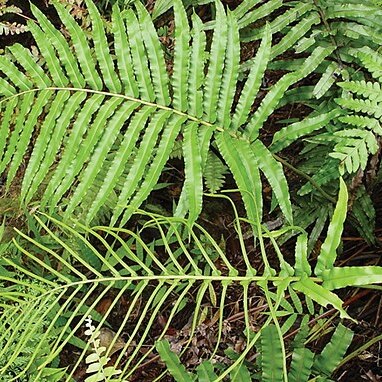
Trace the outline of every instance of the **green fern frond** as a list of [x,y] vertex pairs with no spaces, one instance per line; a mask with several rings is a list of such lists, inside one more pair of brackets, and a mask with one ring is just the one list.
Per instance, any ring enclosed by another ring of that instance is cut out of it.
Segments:
[[336,144],[334,148],[334,152],[330,154],[331,157],[339,159],[340,161],[345,167],[348,173],[354,173],[360,169],[365,170],[369,156],[376,153],[378,149],[378,144],[373,132],[355,129],[349,129],[347,130],[339,131],[334,133],[335,137],[340,137],[339,143]]
[[[193,289],[195,309],[191,321],[189,340],[193,337],[202,318],[202,301],[217,284],[227,286],[231,283],[250,282],[267,279],[265,277],[239,276],[218,245],[211,237],[207,237],[208,244],[229,271],[225,276],[221,273],[194,231],[187,226],[187,221],[151,215],[152,220],[145,225],[150,229],[157,228],[164,246],[166,256],[159,260],[154,248],[143,241],[140,235],[126,229],[106,227],[87,228],[78,223],[74,229],[53,218],[35,216],[38,224],[43,228],[54,246],[61,249],[54,251],[46,245],[26,236],[20,232],[20,243],[15,242],[16,247],[37,267],[51,274],[50,280],[39,276],[40,270],[35,274],[26,270],[23,265],[9,258],[3,258],[9,268],[38,281],[34,296],[20,295],[20,303],[25,312],[1,334],[21,349],[33,334],[30,322],[45,322],[40,344],[30,358],[31,363],[44,341],[51,337],[49,354],[43,359],[36,375],[36,380],[70,341],[78,345],[82,342],[75,336],[85,323],[89,314],[95,323],[96,330],[108,325],[115,305],[122,297],[129,300],[129,307],[116,332],[117,337],[127,329],[129,337],[114,365],[114,370],[122,370],[121,379],[129,378],[139,366],[147,360],[148,352],[140,353],[142,346],[148,343],[151,332],[161,310],[167,304],[171,295],[176,296],[163,331],[156,337],[157,341],[163,339],[182,303]],[[115,295],[114,301],[102,316],[95,313],[95,307],[109,292]],[[68,381],[86,356],[88,346],[82,346],[78,360],[71,366],[64,380]],[[2,294],[0,301],[3,306],[8,303],[8,311],[18,313],[18,307],[11,305],[8,294]],[[102,272],[92,266],[84,254],[89,252],[101,263]],[[186,235],[192,237],[192,244],[184,242],[179,228],[187,230]],[[16,351],[1,371],[6,371],[18,354]],[[131,349],[127,360],[123,360],[124,355],[132,346],[134,340],[137,344]],[[224,306],[226,293],[222,293],[219,305]],[[115,247],[107,242],[105,235],[113,239]],[[62,268],[58,272],[54,265],[57,260]],[[39,256],[27,248],[38,248]],[[155,344],[150,343],[149,352],[155,351]],[[109,357],[111,345],[102,356]],[[193,250],[198,250],[200,257],[196,259]],[[40,260],[39,255],[51,260],[44,262]],[[22,373],[28,373],[30,362]],[[54,232],[46,223],[55,225]],[[75,242],[82,243],[80,247],[71,245]],[[105,248],[106,255],[99,250],[101,246]],[[182,248],[182,253],[171,248]],[[13,284],[19,285],[16,279]],[[2,347],[0,354],[5,353]]]
[[240,28],[242,28],[248,25],[253,23],[262,18],[269,15],[274,11],[278,9],[283,5],[281,0],[270,0],[266,2],[253,10],[249,10],[254,7],[258,1],[255,1],[247,1],[249,2],[244,1],[235,11],[235,15],[238,19],[238,23]]
[[[324,149],[325,155],[329,156],[322,164],[322,157],[317,156],[307,163],[303,164],[306,169],[309,165],[313,174],[311,178],[314,182],[316,186],[321,186],[326,185],[330,182],[338,178],[340,173],[338,167],[338,160],[331,158],[326,150]],[[308,182],[300,188],[297,195],[303,196],[308,194],[315,190],[315,188],[311,182]]]
[[284,359],[282,350],[280,342],[283,340],[279,338],[277,328],[271,324],[262,330],[261,335],[261,349],[262,375],[261,380],[265,382],[271,382],[269,381],[279,382],[283,382],[283,365]]
[[[196,14],[192,15],[192,30],[189,25],[186,12],[180,0],[174,3],[175,33],[174,70],[172,76],[168,75],[161,45],[149,14],[138,1],[134,11],[129,8],[122,13],[114,5],[110,32],[106,30],[97,9],[91,0],[86,0],[92,30],[88,33],[82,30],[67,9],[59,4],[54,6],[70,37],[70,41],[55,28],[41,11],[32,5],[33,13],[38,23],[28,22],[44,62],[42,66],[34,60],[28,50],[18,45],[8,48],[15,63],[5,55],[0,57],[2,117],[0,127],[0,174],[7,173],[6,185],[9,189],[26,155],[31,156],[22,175],[21,202],[24,207],[34,200],[39,200],[41,206],[52,213],[59,208],[67,219],[73,213],[90,223],[107,204],[112,223],[124,224],[131,214],[125,206],[139,207],[154,188],[172,151],[175,140],[182,132],[186,180],[177,212],[180,217],[189,213],[190,222],[198,217],[202,204],[203,178],[211,140],[222,141],[225,134],[239,146],[254,144],[248,172],[239,182],[248,211],[252,209],[252,201],[255,197],[258,210],[257,218],[261,220],[261,185],[257,167],[268,177],[282,210],[291,222],[291,209],[288,187],[280,165],[268,155],[268,150],[257,139],[261,128],[289,87],[311,72],[330,52],[324,49],[313,52],[306,62],[307,69],[286,75],[273,86],[253,116],[251,111],[269,60],[272,34],[267,26],[263,31],[263,38],[236,106],[233,101],[239,82],[239,27],[272,8],[271,2],[254,10],[248,19],[240,10],[226,13],[221,3],[216,1],[216,21],[214,25],[210,51],[206,52],[206,34],[203,24]],[[242,158],[231,155],[227,162],[235,178],[240,178]],[[35,143],[30,150],[32,138]]]
[[[337,142],[334,148],[334,152],[330,154],[333,158],[338,158],[348,173],[352,173],[360,169],[365,170],[369,157],[377,152],[379,146],[376,137],[381,135],[382,131],[379,121],[380,116],[382,115],[380,102],[382,94],[380,84],[376,82],[367,82],[363,80],[361,81],[350,81],[339,83],[340,86],[347,91],[351,92],[349,98],[341,98],[336,100],[337,103],[347,110],[348,115],[338,118],[342,122],[357,127],[357,129],[351,128],[344,130],[336,131],[333,135],[334,138],[340,138]],[[367,113],[370,117],[365,116],[359,113]],[[355,98],[357,96],[364,98]]]
[[331,221],[328,228],[327,236],[325,240],[322,245],[320,253],[317,259],[317,262],[315,270],[315,274],[319,274],[324,270],[333,267],[334,262],[336,258],[336,251],[340,243],[343,226],[346,217],[347,209],[348,193],[346,184],[340,176],[340,185],[338,199]]
[[330,341],[325,347],[322,352],[315,360],[313,365],[313,369],[325,375],[330,376],[333,371],[345,354],[347,349],[350,344],[353,337],[353,332],[341,324],[339,324],[334,332]]
[[380,84],[377,82],[373,82],[361,80],[362,81],[353,81],[341,82],[337,84],[342,88],[365,98],[378,102],[382,101],[382,93]]
[[[40,228],[35,231],[45,232],[42,241],[19,232],[13,243],[23,261],[2,254],[2,264],[21,277],[12,281],[1,273],[0,280],[9,284],[9,292],[24,285],[23,275],[34,281],[31,291],[17,295],[13,293],[1,293],[0,304],[10,317],[0,333],[0,337],[15,345],[15,355],[8,359],[0,372],[6,372],[35,333],[32,323],[43,325],[40,342],[33,351],[21,375],[28,373],[42,346],[48,342],[50,351],[37,366],[35,381],[41,380],[44,371],[70,342],[79,348],[79,357],[69,367],[63,381],[70,381],[85,359],[89,345],[78,337],[87,319],[91,315],[96,331],[112,324],[114,310],[119,302],[128,301],[126,313],[121,317],[115,334],[116,338],[128,332],[123,349],[116,357],[112,370],[121,370],[120,380],[131,379],[135,371],[145,363],[155,350],[155,340],[158,345],[173,327],[174,319],[186,303],[194,304],[185,342],[180,345],[180,356],[188,347],[205,319],[202,306],[205,299],[214,299],[219,308],[217,319],[217,338],[214,352],[220,352],[228,286],[233,284],[242,291],[245,328],[247,344],[236,360],[221,371],[219,377],[222,381],[226,375],[249,374],[238,369],[248,353],[261,341],[264,380],[283,377],[285,369],[285,352],[279,350],[283,346],[277,319],[278,306],[285,306],[293,312],[282,300],[289,286],[296,311],[302,311],[295,291],[301,291],[322,305],[332,304],[343,317],[348,317],[342,306],[342,301],[330,290],[358,283],[381,282],[381,267],[346,268],[333,267],[347,204],[345,184],[341,182],[339,200],[317,263],[316,275],[311,277],[308,263],[307,236],[304,232],[297,239],[295,268],[288,274],[285,261],[280,254],[279,274],[267,272],[262,275],[256,275],[243,245],[241,254],[246,268],[239,274],[220,247],[205,230],[196,223],[192,227],[186,219],[170,218],[138,211],[140,217],[148,219],[145,225],[137,232],[128,229],[100,226],[89,228],[77,221],[66,224],[52,217],[38,213],[31,217]],[[258,283],[269,300],[269,314],[260,333],[251,333],[248,307],[249,287],[252,283]],[[248,144],[241,146],[234,141],[220,142],[228,162],[237,155],[246,167],[251,163],[243,161],[252,147]],[[322,366],[326,357],[331,357],[340,337],[337,333],[332,345],[315,364],[315,371],[332,373],[332,362],[329,371]],[[95,308],[102,300],[113,295],[112,304],[100,315]],[[144,241],[145,229],[157,231],[159,239],[153,243]],[[157,321],[165,306],[168,313],[164,327],[158,330]],[[346,349],[350,336],[345,332],[346,342],[335,355],[336,365]],[[266,258],[263,234],[259,225],[262,254]],[[277,285],[277,292],[272,295],[268,290],[267,283]],[[242,176],[238,182],[249,176],[249,168],[239,171]],[[240,240],[243,240],[239,219],[235,224]],[[225,152],[227,143],[236,150],[230,156]],[[167,355],[175,368],[179,366],[165,348]],[[113,348],[111,344],[102,356],[109,357]],[[307,358],[301,364],[306,365],[310,359],[309,354],[299,354]],[[7,350],[0,348],[0,361]],[[275,358],[277,362],[276,368],[281,374],[275,374]],[[200,241],[200,234],[206,235],[204,241]],[[50,278],[42,277],[47,272]],[[267,229],[268,238],[272,235]],[[18,314],[21,308],[24,314]]]
[[351,211],[351,216],[356,220],[352,223],[364,239],[365,238],[371,245],[375,244],[376,239],[375,236],[375,225],[376,213],[374,205],[372,200],[369,194],[364,186],[360,186],[357,190]]
[[309,380],[311,373],[311,369],[313,365],[314,353],[309,349],[302,347],[294,349],[292,356],[291,369],[287,379],[291,382],[301,382]]
[[342,113],[338,110],[333,110],[327,113],[322,113],[317,116],[310,116],[302,121],[291,124],[275,133],[270,147],[272,151],[276,153],[280,151],[299,138],[309,134],[315,131],[320,129],[328,124],[332,120],[340,115]]
[[379,80],[382,78],[382,55],[367,46],[362,48],[352,50],[351,53],[359,59],[364,67],[371,73],[373,77]]
[[225,180],[225,175],[228,169],[226,165],[224,165],[220,159],[211,151],[208,154],[207,160],[205,166],[204,173],[204,177],[207,188],[210,193],[215,193],[221,189],[224,184]]
[[[269,27],[272,34],[277,33],[281,31],[289,25],[297,20],[308,12],[314,9],[313,4],[305,3],[297,3],[293,5],[279,16],[269,22]],[[241,41],[245,42],[257,40],[261,38],[263,31],[263,27],[258,30],[253,28],[248,28],[241,31]],[[235,10],[234,13],[237,14],[237,9],[239,9],[239,5]]]

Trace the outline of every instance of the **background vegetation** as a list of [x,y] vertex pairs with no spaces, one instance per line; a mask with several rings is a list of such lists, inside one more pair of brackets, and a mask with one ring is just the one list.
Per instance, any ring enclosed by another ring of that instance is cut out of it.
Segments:
[[0,251],[0,381],[282,381],[377,380],[379,369],[380,318],[382,269],[379,256],[380,186],[382,175],[380,162],[382,101],[381,8],[377,1],[248,1],[193,0],[119,1],[64,0],[22,8],[4,0],[0,2],[0,33],[4,36],[0,62],[0,190],[1,236]]

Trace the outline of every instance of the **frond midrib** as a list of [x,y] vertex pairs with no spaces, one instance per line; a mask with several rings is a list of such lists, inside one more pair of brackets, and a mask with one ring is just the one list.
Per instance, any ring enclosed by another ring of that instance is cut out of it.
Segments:
[[228,134],[236,139],[243,140],[248,142],[252,141],[243,134],[237,134],[231,130],[218,125],[214,123],[211,123],[193,116],[187,113],[178,110],[171,107],[148,101],[122,94],[96,90],[84,88],[68,87],[47,87],[45,88],[35,88],[26,90],[0,100],[0,104],[8,101],[14,98],[19,97],[25,94],[47,90],[54,91],[70,91],[83,92],[93,94],[103,95],[111,97],[121,98],[132,102],[136,102],[146,106],[154,107],[161,110],[170,111],[175,114],[181,116],[186,117],[190,121],[196,122],[200,125],[208,127],[213,127],[216,131],[229,133]]

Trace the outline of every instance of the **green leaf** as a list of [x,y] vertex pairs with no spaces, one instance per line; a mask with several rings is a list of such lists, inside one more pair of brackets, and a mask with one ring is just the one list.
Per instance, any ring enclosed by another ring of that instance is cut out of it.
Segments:
[[202,208],[203,180],[202,182],[202,161],[198,136],[198,124],[194,122],[189,124],[185,127],[184,134],[183,149],[185,164],[185,187],[188,201],[189,211],[189,220],[191,224],[196,220],[200,213]]
[[218,108],[219,112],[217,116],[217,123],[221,126],[229,127],[230,123],[230,114],[236,91],[236,82],[237,84],[240,55],[237,54],[237,47],[240,46],[239,39],[239,34],[237,21],[233,16],[231,12],[228,12],[227,19],[228,34],[226,52],[225,56],[224,69],[221,87],[218,103]]
[[232,173],[239,188],[244,202],[248,217],[253,222],[261,222],[262,218],[262,193],[261,180],[258,168],[258,162],[249,143],[242,140],[236,140],[230,137],[228,133],[224,132],[216,135],[216,139],[219,149]]
[[109,46],[105,30],[101,16],[95,4],[90,0],[85,0],[91,21],[92,27],[92,34],[95,52],[99,65],[104,83],[109,90],[114,93],[120,93],[121,89],[121,82],[115,70],[114,63],[112,59],[112,55],[110,53]]
[[303,277],[301,280],[292,284],[293,288],[303,293],[321,305],[325,307],[330,304],[339,311],[341,318],[351,318],[342,307],[342,302],[340,298],[321,285],[316,284],[316,283],[307,277]]
[[203,30],[203,24],[199,17],[194,13],[192,16],[192,22],[193,28],[191,32],[192,40],[190,51],[188,82],[188,95],[189,111],[191,115],[201,118],[203,113],[203,93],[202,89],[204,82],[205,74],[204,76],[204,71],[200,70],[200,67],[204,67],[206,56],[205,47],[206,49],[206,36]]
[[149,14],[144,6],[139,2],[135,2],[136,9],[137,9],[141,32],[149,60],[149,64],[157,103],[163,105],[168,105],[170,102],[169,90],[168,85],[169,81],[166,69],[166,65],[164,60],[162,47],[159,42],[157,34]]
[[320,275],[324,270],[333,268],[334,263],[337,255],[336,251],[340,243],[343,229],[343,225],[346,218],[348,196],[347,187],[341,176],[340,179],[340,186],[338,200],[332,218],[330,222],[325,240],[321,247],[320,253],[317,259],[317,264],[314,271],[316,275]]
[[294,26],[291,29],[282,39],[279,43],[273,46],[271,52],[271,58],[273,59],[292,47],[293,45],[311,29],[313,25],[317,24],[321,21],[319,16],[317,12],[313,12],[313,13],[304,18],[298,23]]
[[286,178],[284,174],[282,166],[272,155],[260,140],[257,140],[252,143],[251,148],[255,156],[256,156],[259,167],[266,177],[270,184],[282,211],[285,217],[291,225],[293,221],[292,208],[290,200],[289,189]]
[[155,97],[155,94],[151,80],[147,57],[139,23],[133,11],[130,9],[124,13],[125,17],[125,24],[129,41],[133,67],[139,90],[140,97],[146,101],[154,101]]
[[290,368],[290,372],[288,374],[288,382],[304,382],[308,381],[311,374],[311,369],[313,365],[314,357],[314,353],[310,350],[306,348],[302,347],[298,347],[293,350],[292,356],[292,360]]
[[123,87],[124,94],[137,97],[139,93],[138,88],[134,74],[130,47],[123,19],[117,3],[115,3],[112,10],[112,27],[113,31],[115,52],[117,59],[117,64],[119,73]]
[[330,341],[325,347],[320,355],[316,357],[313,367],[315,370],[328,376],[330,376],[333,372],[342,359],[353,338],[353,332],[340,323],[334,332]]
[[336,109],[327,113],[323,113],[318,115],[319,116],[308,117],[303,120],[286,126],[279,131],[274,134],[272,142],[270,148],[273,153],[277,153],[288,146],[299,138],[300,138],[322,128],[328,125],[331,120],[337,117],[341,114],[341,110]]
[[262,381],[267,382],[283,382],[283,354],[280,341],[283,340],[279,338],[277,328],[272,323],[261,330],[261,347],[262,351],[261,355],[262,373]]
[[222,4],[219,0],[215,2],[216,8],[216,21],[212,40],[209,60],[208,65],[208,70],[205,82],[203,105],[207,121],[213,123],[217,120],[217,113],[219,94],[221,87],[227,42],[227,26],[226,15]]
[[79,64],[82,72],[88,85],[93,89],[98,90],[102,90],[103,84],[101,78],[96,69],[96,64],[91,51],[84,31],[69,13],[69,12],[61,3],[55,3],[55,7],[58,14],[70,34]]
[[295,267],[294,265],[296,275],[299,276],[303,275],[304,273],[309,276],[311,275],[311,269],[310,265],[308,261],[307,242],[307,234],[303,233],[305,234],[300,234],[297,238],[295,250]]
[[187,110],[187,85],[189,62],[189,51],[190,29],[188,24],[186,11],[185,11],[181,0],[174,0],[174,7],[175,29],[174,69],[171,81],[174,93],[173,100],[174,108],[181,111]]
[[192,382],[192,379],[190,375],[186,370],[184,366],[180,362],[178,356],[172,351],[171,351],[169,342],[166,340],[161,340],[156,343],[156,348],[161,358],[165,363],[169,372],[174,378],[178,382]]
[[214,368],[211,362],[209,361],[203,361],[196,369],[198,378],[198,382],[211,382],[215,381],[218,377],[214,372]]
[[354,266],[350,267],[334,267],[330,269],[322,271],[321,276],[323,280],[323,286],[330,290],[342,288],[350,286],[354,286],[369,285],[376,283],[382,283],[382,267],[376,266]]
[[265,70],[269,60],[271,43],[271,33],[268,24],[267,24],[264,31],[264,35],[260,46],[254,59],[251,64],[251,68],[237,104],[234,115],[232,118],[231,128],[236,130],[246,122],[255,97],[261,85]]
[[40,66],[33,60],[31,53],[28,49],[24,48],[21,44],[14,44],[8,48],[17,60],[30,75],[34,83],[39,87],[48,87],[51,85],[51,81]]
[[33,14],[36,18],[41,29],[43,30],[45,38],[57,51],[59,60],[65,69],[71,83],[74,87],[79,88],[83,88],[85,84],[85,81],[83,76],[79,69],[76,59],[71,51],[68,43],[62,34],[54,27],[43,13],[35,6],[31,3],[31,10]]

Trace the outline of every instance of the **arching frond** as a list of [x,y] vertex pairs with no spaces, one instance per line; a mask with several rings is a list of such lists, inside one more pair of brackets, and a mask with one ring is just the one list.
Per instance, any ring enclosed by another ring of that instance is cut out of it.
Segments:
[[[130,8],[121,13],[116,5],[113,9],[110,33],[106,29],[97,9],[91,0],[86,0],[92,31],[85,33],[62,4],[55,5],[57,12],[69,35],[69,40],[59,32],[41,11],[31,6],[37,23],[29,22],[31,31],[45,63],[41,66],[32,59],[29,51],[17,44],[9,48],[12,60],[6,55],[0,56],[0,69],[3,73],[0,104],[3,110],[0,127],[0,173],[6,173],[8,189],[17,174],[21,175],[21,204],[26,206],[35,201],[52,213],[59,208],[67,219],[74,214],[89,223],[106,207],[113,223],[123,224],[131,215],[126,205],[139,207],[154,188],[171,153],[175,141],[182,132],[186,179],[176,215],[185,216],[188,212],[190,221],[195,221],[201,211],[204,173],[211,141],[233,140],[235,146],[253,145],[250,167],[246,176],[239,181],[248,212],[255,197],[259,216],[261,221],[261,188],[258,168],[266,175],[275,192],[277,200],[288,221],[292,220],[288,188],[281,166],[270,156],[266,147],[257,141],[260,130],[289,87],[310,73],[330,52],[320,48],[307,58],[305,69],[285,75],[270,90],[255,113],[251,112],[272,50],[270,27],[264,27],[262,41],[236,104],[234,99],[239,83],[239,27],[280,6],[279,2],[269,2],[245,15],[242,11],[226,12],[219,1],[215,2],[216,15],[209,52],[206,52],[207,38],[203,23],[194,13],[191,27],[181,0],[174,1],[175,45],[172,77],[168,74],[160,42],[148,12],[138,1],[134,10]],[[229,169],[238,180],[242,159],[232,155],[227,161]],[[20,168],[24,158],[30,155],[25,171]]]
[[[307,273],[306,235],[302,235],[296,248],[296,275],[290,266],[291,273],[285,273],[285,260],[280,257],[281,274],[255,275],[244,246],[242,255],[247,268],[239,274],[220,247],[203,228],[195,224],[192,229],[186,220],[139,212],[140,216],[149,218],[146,223],[137,233],[128,229],[99,226],[90,229],[76,221],[74,228],[52,217],[38,214],[34,220],[45,233],[42,240],[36,240],[20,232],[14,243],[21,257],[2,257],[2,262],[9,272],[20,276],[11,280],[2,273],[0,279],[9,286],[0,298],[0,303],[3,309],[0,340],[7,339],[7,345],[0,350],[0,360],[12,344],[13,355],[1,364],[1,373],[7,373],[26,347],[38,336],[39,341],[29,353],[22,369],[14,377],[30,376],[30,381],[40,381],[47,370],[54,370],[55,360],[69,345],[77,347],[76,356],[70,364],[60,364],[66,367],[66,374],[59,381],[70,381],[74,374],[81,369],[91,343],[83,334],[89,315],[96,332],[114,329],[103,356],[108,357],[114,354],[112,364],[113,378],[121,381],[131,378],[157,351],[166,361],[169,370],[180,370],[179,360],[170,353],[163,340],[167,339],[180,356],[188,351],[191,341],[202,333],[204,320],[212,320],[217,324],[213,354],[221,352],[220,344],[224,339],[224,323],[226,318],[227,288],[233,286],[242,290],[243,302],[244,332],[247,338],[246,344],[237,360],[220,371],[218,378],[245,372],[237,369],[250,351],[261,342],[263,379],[268,380],[276,376],[280,377],[286,371],[280,347],[284,347],[282,335],[289,326],[279,327],[277,312],[280,307],[287,310],[293,324],[296,320],[293,309],[302,310],[294,289],[303,291],[322,305],[333,304],[346,317],[339,298],[325,287],[342,287],[353,282],[363,280],[361,276],[355,276],[356,269],[328,268],[322,271],[324,286],[317,284]],[[255,283],[259,284],[267,297],[270,311],[260,333],[251,333],[248,306],[250,300],[249,287]],[[381,267],[364,267],[363,275],[374,273],[373,282],[381,282]],[[158,232],[158,239],[150,243],[143,240],[145,229]],[[207,300],[219,307],[218,312],[205,312],[202,303]],[[293,308],[283,297],[287,287],[293,295]],[[185,308],[189,317],[188,323],[178,326],[183,313]],[[157,325],[163,311],[167,311],[166,320],[161,327]],[[278,293],[270,293],[267,283],[275,283]],[[215,371],[205,365],[205,369],[213,376]],[[275,374],[275,355],[279,356]],[[240,223],[237,222],[238,233],[241,238]],[[334,239],[330,228],[328,238]],[[50,278],[40,277],[47,272]],[[347,341],[340,349],[347,349]],[[204,362],[210,361],[207,353]],[[317,370],[322,368],[317,360]],[[202,375],[202,365],[197,373]],[[337,224],[335,216],[332,226]]]

